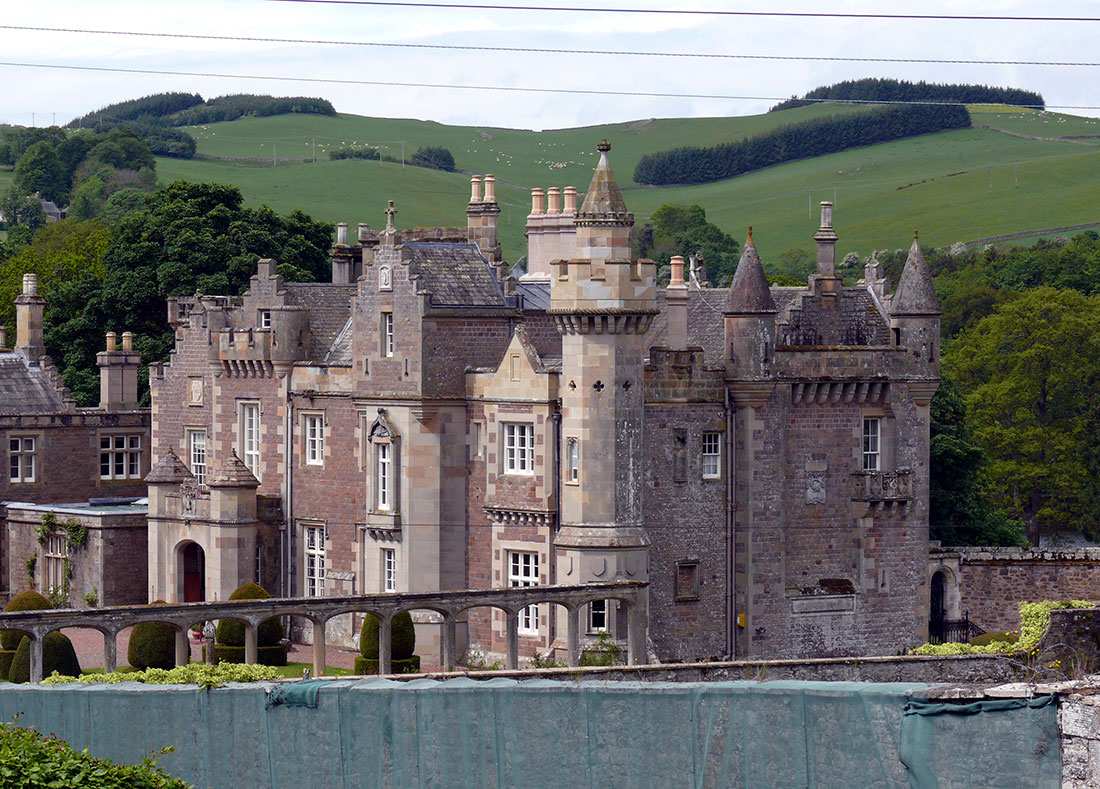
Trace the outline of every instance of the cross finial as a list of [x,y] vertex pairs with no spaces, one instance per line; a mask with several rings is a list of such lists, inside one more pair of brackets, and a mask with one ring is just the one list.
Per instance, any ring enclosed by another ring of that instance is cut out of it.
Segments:
[[748,230],[748,234],[747,245],[754,245],[753,236],[753,227],[749,225]]
[[916,230],[914,230],[913,237],[913,238],[915,242],[918,238],[918,231]]
[[385,231],[391,233],[395,231],[394,218],[397,210],[394,206],[394,200],[389,200],[385,212],[387,217]]

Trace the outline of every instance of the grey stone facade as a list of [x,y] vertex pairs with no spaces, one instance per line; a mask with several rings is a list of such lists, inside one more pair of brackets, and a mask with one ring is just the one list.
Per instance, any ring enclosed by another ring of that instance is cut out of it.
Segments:
[[[259,543],[202,540],[207,568],[216,566],[208,552],[236,551],[218,561],[254,574],[283,596],[429,591],[624,579],[649,581],[650,650],[659,660],[888,654],[926,639],[928,613],[928,405],[938,383],[938,307],[916,242],[893,300],[878,270],[853,287],[834,276],[831,206],[823,204],[818,271],[804,288],[769,288],[751,233],[731,290],[701,288],[674,258],[671,287],[657,291],[653,261],[630,261],[630,215],[601,144],[601,162],[579,209],[574,188],[533,193],[527,274],[515,280],[499,254],[492,177],[473,178],[467,228],[400,229],[391,203],[381,232],[361,223],[353,244],[342,227],[333,255],[334,283],[308,286],[283,282],[265,260],[243,299],[203,296],[169,305],[178,340],[171,362],[152,369],[154,454],[193,463],[188,442],[202,430],[206,468],[214,469],[234,451],[256,476],[258,495],[276,503],[277,518],[253,529]],[[172,593],[186,529],[214,528],[208,515],[190,521],[152,502],[151,515],[167,539],[148,575]],[[563,611],[545,603],[520,613],[519,650],[526,656],[566,649]],[[506,651],[506,615],[479,609],[458,620],[459,641],[491,655]],[[610,601],[585,614],[582,642],[607,634],[625,641],[631,618]],[[430,658],[439,643],[439,616],[418,612],[418,651]],[[359,620],[329,626],[336,641],[354,642]],[[225,584],[206,576],[206,600]]]

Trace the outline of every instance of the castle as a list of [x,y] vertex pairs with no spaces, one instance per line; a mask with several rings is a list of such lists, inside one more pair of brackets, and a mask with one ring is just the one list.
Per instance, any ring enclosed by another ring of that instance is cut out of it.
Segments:
[[[607,142],[600,142],[600,161],[580,207],[575,188],[532,191],[527,273],[514,277],[498,246],[494,176],[472,177],[467,228],[399,229],[391,201],[383,230],[360,225],[353,243],[339,226],[331,284],[284,283],[271,260],[262,260],[244,297],[198,295],[168,304],[177,344],[169,363],[151,366],[153,467],[149,481],[149,600],[223,600],[241,583],[257,580],[275,594],[293,596],[429,591],[631,579],[648,581],[650,653],[664,662],[727,656],[785,657],[891,653],[925,639],[928,625],[928,506],[929,402],[939,383],[939,306],[916,240],[892,296],[876,262],[855,287],[836,277],[832,204],[822,203],[816,271],[805,287],[769,287],[751,230],[730,289],[701,288],[684,278],[684,260],[672,258],[670,285],[658,290],[654,262],[630,259],[633,220],[612,173]],[[545,603],[519,612],[518,632],[523,655],[565,649],[564,613]],[[490,655],[505,651],[504,615],[481,609],[460,622],[460,641]],[[586,637],[621,639],[630,623],[613,600],[584,611]],[[417,611],[418,650],[430,657],[438,644],[438,617]],[[329,625],[330,640],[354,642],[359,622]]]

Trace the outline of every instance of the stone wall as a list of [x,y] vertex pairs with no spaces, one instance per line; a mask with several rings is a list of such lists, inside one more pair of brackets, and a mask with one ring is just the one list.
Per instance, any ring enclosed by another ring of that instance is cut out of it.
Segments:
[[1022,601],[1063,600],[1073,599],[1100,600],[1100,548],[1079,548],[1067,550],[1004,548],[933,548],[929,558],[929,579],[938,571],[944,574],[949,618],[960,618],[967,613],[971,620],[987,631],[1010,631],[1019,628],[1018,603]]

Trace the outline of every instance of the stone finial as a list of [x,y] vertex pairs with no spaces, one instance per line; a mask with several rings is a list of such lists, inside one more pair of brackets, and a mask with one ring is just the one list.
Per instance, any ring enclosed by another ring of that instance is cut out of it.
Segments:
[[597,145],[597,150],[602,153],[610,151],[612,146],[606,138],[602,138]]
[[564,198],[563,213],[570,214],[575,214],[577,207],[577,191],[575,187],[571,186],[566,186],[563,193]]
[[743,249],[733,280],[730,286],[725,314],[747,314],[776,313],[776,308],[759,255],[750,235]]
[[109,352],[117,351],[117,336],[115,332],[107,332],[106,335],[105,346],[105,350]]
[[346,222],[341,222],[337,224],[337,244],[346,245],[348,236],[348,226]]
[[933,286],[931,274],[919,245],[916,234],[914,238],[889,309],[891,316],[931,316],[941,314],[941,308]]
[[397,211],[393,200],[389,200],[385,211],[386,215],[386,221],[385,232],[391,234],[396,232],[394,221],[394,218]]
[[471,194],[469,202],[472,203],[478,203],[482,202],[482,178],[478,175],[473,175],[470,180],[471,186]]
[[544,190],[540,188],[533,188],[531,191],[531,198],[532,202],[531,215],[540,215],[545,213]]
[[747,238],[744,246],[751,246],[755,247],[753,236],[753,227],[749,225],[748,230]]
[[484,192],[483,203],[496,203],[495,190],[495,177],[491,174],[486,174],[483,179],[484,187]]
[[37,275],[33,273],[24,273],[22,281],[22,291],[23,295],[34,296],[38,295],[38,282]]
[[133,351],[133,335],[131,331],[127,331],[122,333],[122,351]]

